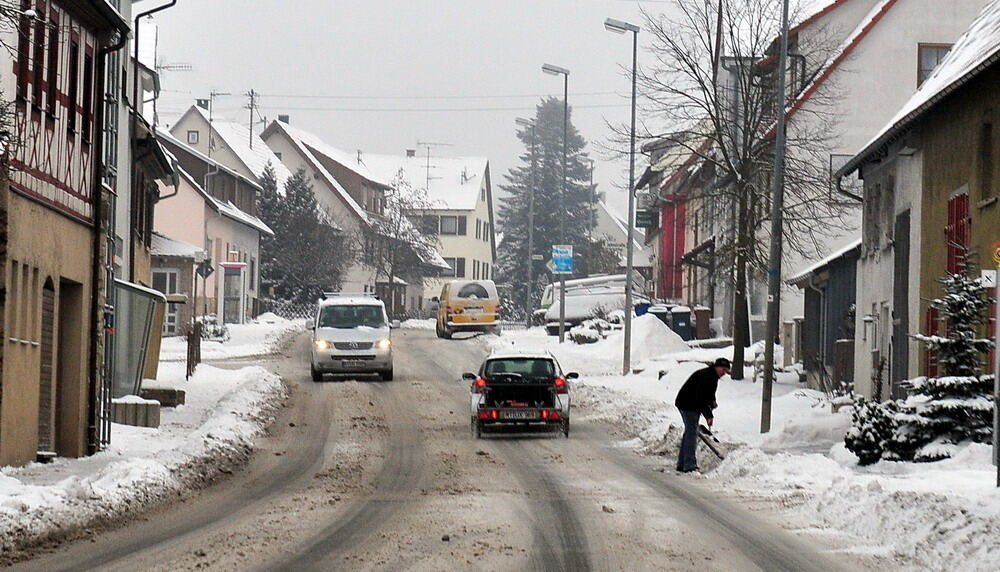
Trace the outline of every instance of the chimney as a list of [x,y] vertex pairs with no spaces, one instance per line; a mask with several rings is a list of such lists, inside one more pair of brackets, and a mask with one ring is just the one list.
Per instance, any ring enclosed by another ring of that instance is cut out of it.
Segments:
[[289,124],[290,122],[290,116],[287,114],[278,114],[277,116],[277,120],[282,123]]
[[209,100],[210,99],[196,99],[196,105],[200,108],[207,110],[208,110],[210,105]]
[[414,149],[406,149],[406,156],[407,158],[411,158],[415,157],[416,150]]
[[362,154],[362,150],[358,149],[357,152],[357,163],[359,164],[363,164]]
[[465,167],[464,166],[461,175],[461,180],[463,184],[468,181],[468,176],[467,171]]

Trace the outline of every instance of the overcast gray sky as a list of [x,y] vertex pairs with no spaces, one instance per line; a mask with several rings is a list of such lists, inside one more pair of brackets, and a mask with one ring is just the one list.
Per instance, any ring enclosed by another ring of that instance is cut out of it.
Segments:
[[[602,26],[606,16],[640,23],[638,2],[621,0],[241,0],[180,0],[176,6],[154,17],[159,29],[158,58],[168,64],[191,63],[193,70],[162,72],[161,121],[168,123],[198,97],[206,97],[211,90],[233,93],[216,99],[217,116],[248,123],[246,90],[260,91],[262,113],[269,118],[288,112],[292,123],[312,131],[341,149],[398,154],[422,141],[451,143],[432,152],[443,155],[478,155],[490,158],[495,187],[522,150],[514,134],[514,117],[531,115],[540,95],[562,95],[562,79],[541,73],[540,66],[547,61],[570,69],[570,99],[576,125],[589,141],[607,141],[606,121],[628,121],[628,81],[619,66],[629,64],[631,38],[607,32]],[[627,180],[627,162],[608,162],[591,146],[592,156],[598,161],[594,177],[604,191]],[[648,11],[670,7],[666,2],[641,2]],[[619,209],[624,203],[624,192],[608,194]],[[139,10],[156,4],[145,0]]]

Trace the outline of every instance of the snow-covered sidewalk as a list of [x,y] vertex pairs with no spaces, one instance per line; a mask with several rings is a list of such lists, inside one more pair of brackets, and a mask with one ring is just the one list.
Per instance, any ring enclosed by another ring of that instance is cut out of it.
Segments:
[[[699,460],[706,474],[701,477],[727,490],[755,499],[767,498],[796,512],[799,520],[819,529],[833,529],[854,539],[858,551],[891,556],[909,562],[914,568],[994,570],[1000,558],[1000,501],[989,446],[966,445],[957,457],[946,461],[924,464],[884,462],[862,468],[844,446],[843,437],[851,422],[849,406],[834,413],[823,393],[801,387],[792,375],[780,375],[773,394],[772,431],[762,436],[759,431],[761,385],[750,381],[734,381],[725,376],[719,384],[715,431],[730,452],[720,464],[707,449],[699,449]],[[610,423],[630,445],[645,452],[665,454],[665,468],[672,471],[681,430],[680,416],[672,404],[678,390],[692,372],[718,357],[732,357],[732,347],[719,349],[690,349],[656,320],[639,318],[635,323],[633,364],[643,372],[621,377],[621,334],[589,345],[560,344],[540,328],[480,338],[495,348],[514,347],[551,350],[566,371],[578,371],[582,377],[572,388],[579,414]]]
[[186,390],[186,405],[161,409],[161,426],[155,429],[113,424],[112,441],[108,449],[90,457],[75,459],[57,458],[53,463],[0,468],[0,552],[8,559],[19,549],[81,528],[107,522],[115,522],[146,507],[194,488],[216,477],[221,471],[245,461],[256,438],[269,423],[286,393],[280,378],[258,366],[226,371],[202,363],[190,380],[184,381],[184,363],[161,363],[158,385],[181,387]]
[[[231,324],[227,326],[231,338],[224,342],[213,340],[203,340],[201,346],[202,360],[212,360],[247,357],[273,353],[292,335],[305,329],[307,323],[303,320],[288,320],[269,313],[260,316],[253,322],[245,324]],[[161,361],[185,361],[187,353],[187,340],[181,336],[163,338],[160,355]]]

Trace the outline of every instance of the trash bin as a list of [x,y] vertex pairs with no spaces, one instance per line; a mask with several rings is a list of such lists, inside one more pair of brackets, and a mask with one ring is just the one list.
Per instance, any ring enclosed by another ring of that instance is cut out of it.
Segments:
[[643,302],[644,303],[639,303],[634,305],[635,316],[641,316],[645,314],[649,311],[651,304]]
[[650,314],[655,316],[659,319],[666,325],[669,327],[670,323],[669,308],[665,306],[661,305],[653,305],[648,308],[647,312]]
[[685,306],[676,306],[671,309],[671,329],[681,337],[685,341],[691,341],[694,337],[694,328],[692,322],[692,313],[690,308]]

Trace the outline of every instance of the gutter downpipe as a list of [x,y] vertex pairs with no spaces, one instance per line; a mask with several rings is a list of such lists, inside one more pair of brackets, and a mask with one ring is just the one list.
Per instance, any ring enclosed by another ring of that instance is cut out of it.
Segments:
[[[102,272],[106,272],[106,280],[111,278],[110,265],[104,265],[101,254],[103,240],[109,237],[113,243],[113,227],[104,228],[103,150],[106,101],[105,93],[106,83],[106,56],[125,47],[128,39],[127,32],[118,29],[119,35],[117,42],[100,49],[96,64],[95,76],[100,79],[101,97],[94,102],[97,106],[94,115],[94,139],[92,149],[94,158],[95,194],[93,207],[94,237],[92,248],[91,297],[91,324],[96,327],[92,330],[90,343],[88,395],[90,406],[88,413],[87,446],[88,455],[95,453],[102,448],[103,425],[100,412],[107,384],[98,382],[105,379],[100,374],[103,364],[98,364],[98,341],[105,332],[104,312],[112,311],[113,307],[107,305],[107,298],[103,309],[101,302],[101,288],[100,277]],[[104,345],[105,352],[108,353],[108,344]],[[107,287],[109,292],[113,283],[109,283]],[[104,231],[109,231],[109,236],[104,235]]]

